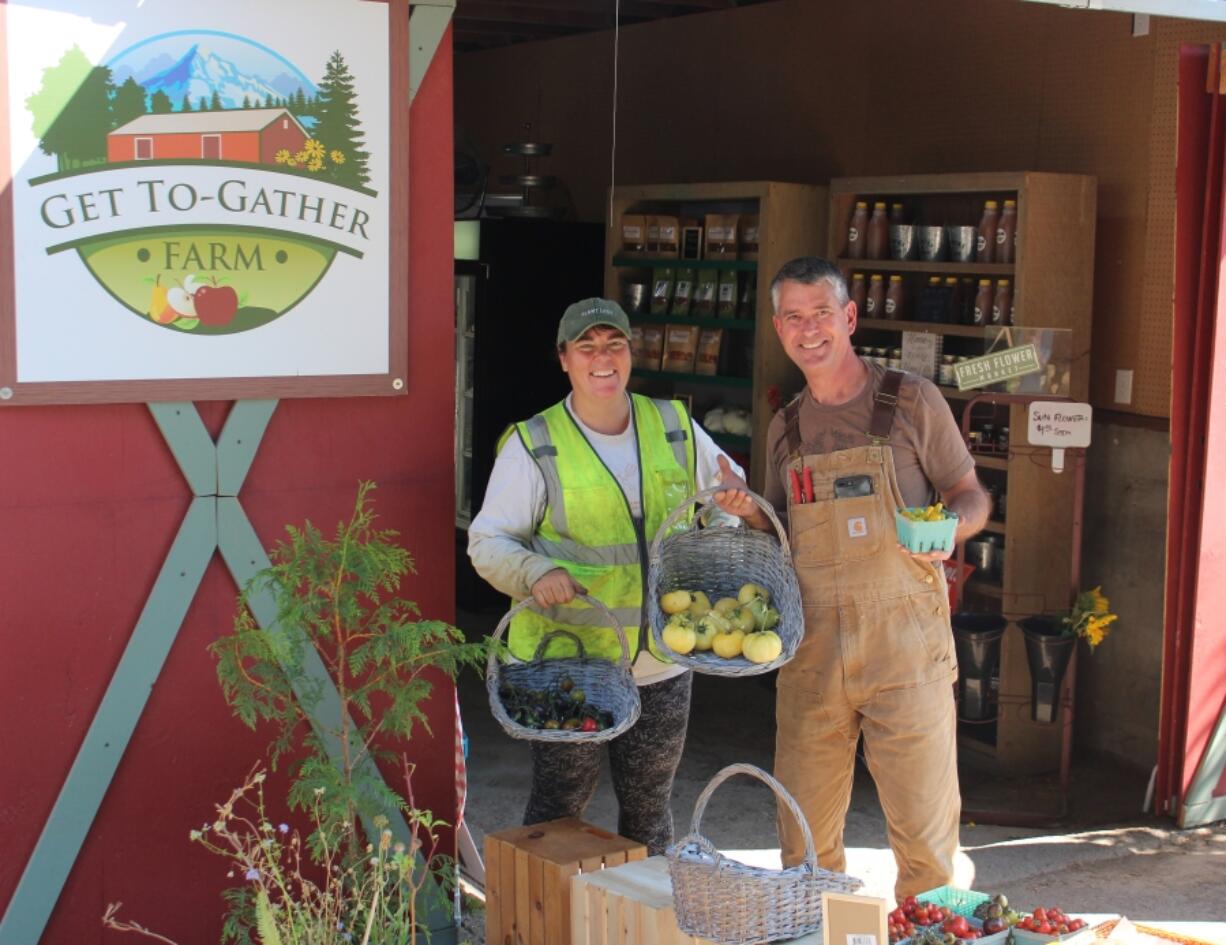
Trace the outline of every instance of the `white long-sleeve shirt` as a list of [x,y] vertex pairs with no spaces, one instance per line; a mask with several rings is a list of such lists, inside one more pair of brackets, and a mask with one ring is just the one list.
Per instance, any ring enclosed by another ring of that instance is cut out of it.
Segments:
[[[531,550],[530,542],[545,515],[547,496],[544,477],[518,436],[510,436],[495,460],[481,509],[469,524],[468,553],[476,571],[496,589],[518,600],[528,597],[535,582],[557,566],[554,561]],[[636,519],[641,515],[638,456],[632,423],[621,434],[604,435],[583,424],[574,411],[570,394],[565,405],[591,445],[618,482]],[[718,457],[727,455],[696,422],[693,427],[697,486],[701,490],[720,484]],[[683,667],[658,661],[644,648],[633,666],[636,681],[641,685],[663,681],[682,672]],[[738,525],[739,520],[716,510],[710,517],[709,525]],[[743,478],[743,469],[729,458],[731,469]]]

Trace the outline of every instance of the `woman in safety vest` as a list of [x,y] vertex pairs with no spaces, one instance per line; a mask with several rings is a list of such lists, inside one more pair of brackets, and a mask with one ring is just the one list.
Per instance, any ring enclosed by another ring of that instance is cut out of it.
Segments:
[[[668,513],[695,491],[721,483],[729,487],[715,497],[723,512],[740,517],[753,511],[742,472],[691,419],[683,403],[626,393],[631,366],[629,319],[615,302],[596,298],[571,304],[560,320],[557,337],[559,360],[573,387],[567,398],[508,430],[501,443],[481,510],[469,526],[469,555],[477,572],[497,589],[518,600],[532,595],[541,610],[525,609],[513,619],[508,634],[509,650],[519,660],[531,659],[542,636],[559,627],[580,636],[589,655],[617,659],[621,653],[616,634],[598,611],[573,598],[585,592],[609,607],[627,632],[635,680],[640,688],[641,715],[634,727],[608,743],[613,785],[619,804],[618,833],[646,845],[652,854],[661,854],[674,837],[669,798],[684,744],[693,674],[662,656],[651,637],[644,605],[648,546]],[[524,824],[581,815],[596,790],[601,758],[600,744],[532,742],[533,774]]]

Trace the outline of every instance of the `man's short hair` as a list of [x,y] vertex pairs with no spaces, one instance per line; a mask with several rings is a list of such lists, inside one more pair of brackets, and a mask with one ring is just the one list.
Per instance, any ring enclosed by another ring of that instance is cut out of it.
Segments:
[[835,292],[840,304],[844,306],[851,300],[845,278],[837,266],[828,260],[814,256],[796,257],[785,263],[774,277],[770,285],[770,291],[773,309],[778,314],[780,290],[782,283],[790,281],[808,285],[816,285],[824,281],[828,283]]

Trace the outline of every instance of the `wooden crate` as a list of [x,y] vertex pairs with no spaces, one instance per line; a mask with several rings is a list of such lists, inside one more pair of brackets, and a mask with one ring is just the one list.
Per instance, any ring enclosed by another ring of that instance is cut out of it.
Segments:
[[[686,935],[678,929],[673,907],[672,890],[666,857],[656,856],[596,873],[577,876],[572,880],[570,938],[571,945],[716,945],[712,940]],[[821,930],[792,941],[793,945],[822,945]]]
[[571,877],[646,858],[645,846],[571,817],[487,835],[485,841],[486,897],[486,945],[570,945]]

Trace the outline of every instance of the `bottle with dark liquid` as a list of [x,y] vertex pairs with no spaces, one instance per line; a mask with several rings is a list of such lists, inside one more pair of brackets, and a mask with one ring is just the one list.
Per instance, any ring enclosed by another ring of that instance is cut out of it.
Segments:
[[998,222],[995,237],[995,261],[999,263],[1013,264],[1015,257],[1015,242],[1017,209],[1015,200],[1004,200],[1002,213]]
[[901,275],[890,275],[888,287],[885,298],[884,318],[893,320],[905,318],[904,309],[904,289]]
[[866,317],[867,286],[863,273],[857,272],[852,274],[851,281],[850,292],[851,300],[855,303],[858,317]]
[[868,224],[868,228],[866,248],[866,258],[876,260],[888,259],[889,249],[889,223],[886,213],[886,206],[884,202],[879,201],[874,204],[872,216]]
[[865,318],[884,318],[885,286],[882,275],[878,274],[872,274],[866,300]]
[[993,299],[993,292],[991,280],[986,278],[979,280],[977,293],[974,304],[971,324],[978,326],[989,324]]
[[856,201],[854,210],[849,227],[847,243],[847,258],[856,259],[865,259],[865,249],[869,219],[867,201]]
[[999,216],[998,203],[994,200],[987,200],[985,204],[984,212],[978,227],[978,233],[976,247],[976,261],[980,263],[993,263],[997,227]]

